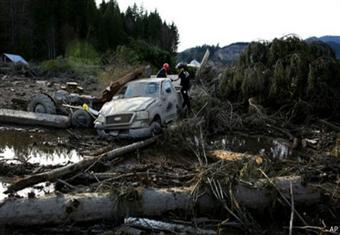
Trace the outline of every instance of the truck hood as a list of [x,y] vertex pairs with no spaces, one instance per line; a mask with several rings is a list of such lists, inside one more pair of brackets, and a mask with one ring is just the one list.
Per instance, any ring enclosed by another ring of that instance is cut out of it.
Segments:
[[132,97],[134,98],[130,98],[113,100],[104,104],[99,113],[105,116],[112,115],[120,113],[126,113],[140,111],[144,110],[153,103],[156,102],[156,98],[150,97]]

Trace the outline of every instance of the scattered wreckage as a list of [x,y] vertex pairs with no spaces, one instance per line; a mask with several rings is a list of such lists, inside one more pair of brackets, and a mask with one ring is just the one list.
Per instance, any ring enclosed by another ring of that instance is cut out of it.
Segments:
[[100,97],[85,95],[81,95],[83,88],[79,87],[77,83],[69,82],[59,90],[52,94],[42,93],[34,96],[28,104],[27,112],[11,110],[0,110],[0,121],[27,125],[37,125],[62,128],[74,127],[77,128],[89,128],[94,126],[100,136],[106,136],[136,138],[146,138],[160,133],[162,127],[171,122],[176,120],[182,109],[182,98],[179,91],[180,87],[174,85],[170,79],[149,78],[139,79],[143,73],[143,69],[139,69],[119,79],[114,81],[105,89]]
[[93,121],[96,117],[97,113],[95,109],[101,106],[101,100],[93,96],[85,95],[81,95],[83,88],[79,86],[74,82],[68,82],[62,89],[57,91],[53,94],[42,93],[35,96],[32,99],[28,104],[27,111],[35,113],[50,114],[54,115],[67,116],[70,118],[70,126],[77,127],[83,127],[87,128],[92,126]]
[[[155,77],[141,79],[145,73],[150,75],[149,66],[138,68],[122,77],[111,82],[109,86],[103,91],[100,97],[86,95],[82,95],[83,89],[74,82],[68,82],[57,91],[52,94],[45,93],[41,93],[33,97],[27,106],[27,114],[23,111],[18,112],[6,110],[0,110],[0,122],[6,122],[27,125],[35,125],[65,128],[71,127],[80,128],[88,128],[95,127],[100,136],[106,136],[136,138],[143,138],[152,136],[161,132],[161,128],[165,126],[169,123],[177,119],[182,110],[183,99],[180,90],[180,85],[175,81],[178,75],[168,75],[167,79],[153,78]],[[201,68],[204,67],[209,56],[208,49],[200,66],[196,72],[196,76],[201,72]],[[53,120],[59,120],[56,116],[61,116],[62,124],[59,123],[53,124]],[[40,116],[35,114],[40,112]],[[140,81],[134,81],[140,79]]]
[[30,112],[54,114],[62,115],[71,117],[71,122],[73,127],[92,127],[94,121],[98,115],[98,111],[103,105],[103,104],[111,100],[112,98],[121,87],[123,85],[130,81],[135,80],[141,77],[145,69],[141,67],[130,73],[116,80],[111,82],[109,86],[105,88],[100,97],[86,95],[82,95],[83,90],[84,89],[74,82],[69,82],[59,90],[52,94],[41,93],[31,99],[28,105],[27,110]]

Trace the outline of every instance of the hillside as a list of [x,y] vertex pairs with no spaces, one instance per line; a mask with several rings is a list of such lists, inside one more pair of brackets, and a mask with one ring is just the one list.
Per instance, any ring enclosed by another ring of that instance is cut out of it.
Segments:
[[[189,62],[194,59],[200,61],[205,53],[206,49],[209,49],[211,54],[210,59],[217,65],[227,65],[231,64],[237,60],[240,56],[240,55],[249,44],[248,42],[238,42],[230,44],[224,47],[204,45],[191,48],[179,53],[177,57],[178,62],[182,61]],[[306,39],[306,41],[321,41],[329,45],[333,50],[335,54],[337,59],[340,59],[340,36],[323,36],[321,37],[311,37]]]
[[243,51],[248,45],[248,43],[240,42],[236,43],[234,43],[224,47],[214,46],[205,45],[192,48],[190,48],[178,54],[177,59],[179,61],[183,61],[188,63],[192,60],[194,59],[198,61],[201,61],[206,50],[209,49],[210,53],[210,59],[216,63],[218,65],[223,65],[230,64],[237,60]]
[[335,52],[337,60],[338,59],[340,59],[340,36],[324,36],[320,37],[311,37],[305,40],[308,41],[321,41],[328,44],[333,50]]
[[201,61],[207,49],[209,49],[209,50],[212,56],[217,50],[222,49],[218,46],[202,45],[203,46],[199,46],[187,49],[177,54],[177,61],[180,62],[185,62],[189,63],[193,60]]
[[225,64],[230,64],[236,61],[240,56],[240,55],[249,44],[250,43],[239,42],[238,43],[234,43],[224,47],[217,50],[212,57],[212,60],[215,62]]

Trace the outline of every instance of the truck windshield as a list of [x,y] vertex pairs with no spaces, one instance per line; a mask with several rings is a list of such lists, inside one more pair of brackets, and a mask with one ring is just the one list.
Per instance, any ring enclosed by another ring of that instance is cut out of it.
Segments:
[[135,83],[130,83],[123,87],[119,93],[120,96],[121,94],[124,98],[141,97],[154,97],[158,96],[160,91],[160,87],[159,83],[153,82],[139,82]]

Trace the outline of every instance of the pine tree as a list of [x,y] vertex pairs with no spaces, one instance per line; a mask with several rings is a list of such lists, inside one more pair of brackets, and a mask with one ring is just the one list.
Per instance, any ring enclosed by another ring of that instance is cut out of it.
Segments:
[[20,54],[30,59],[36,59],[40,60],[53,59],[59,56],[65,56],[66,50],[71,45],[77,45],[72,42],[82,42],[89,43],[90,48],[92,44],[98,50],[103,53],[107,51],[114,51],[118,45],[125,45],[132,46],[132,40],[140,40],[144,42],[138,44],[141,45],[145,43],[152,46],[145,46],[144,49],[149,48],[154,56],[160,51],[153,46],[159,47],[168,53],[173,54],[176,52],[178,43],[178,32],[176,27],[173,23],[169,25],[163,22],[158,12],[156,11],[149,13],[135,4],[127,9],[126,13],[121,12],[116,0],[102,1],[98,9],[94,0],[2,0],[0,3],[0,51]]

